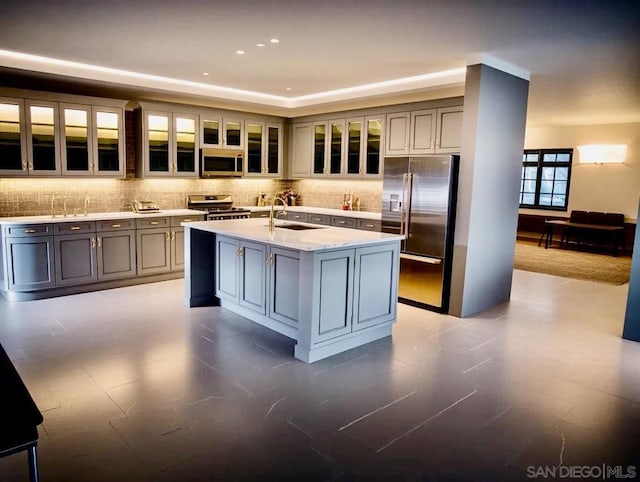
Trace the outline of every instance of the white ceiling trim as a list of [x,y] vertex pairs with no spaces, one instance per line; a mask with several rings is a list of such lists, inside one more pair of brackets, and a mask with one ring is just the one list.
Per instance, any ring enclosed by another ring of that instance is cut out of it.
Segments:
[[361,85],[295,97],[286,97],[258,92],[135,72],[18,52],[0,49],[0,64],[6,67],[119,84],[138,87],[166,90],[182,93],[245,103],[251,103],[294,110],[298,108],[383,95],[410,92],[425,89],[465,84],[466,67]]

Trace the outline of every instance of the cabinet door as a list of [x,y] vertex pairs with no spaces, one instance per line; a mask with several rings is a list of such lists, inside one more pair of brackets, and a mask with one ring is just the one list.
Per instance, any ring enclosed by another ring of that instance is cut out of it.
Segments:
[[312,343],[316,343],[352,332],[353,271],[354,250],[339,250],[319,253],[314,256],[314,283],[313,294],[314,302],[312,320]]
[[91,107],[86,105],[60,104],[59,108],[60,114],[60,123],[61,129],[60,134],[62,173],[64,175],[80,176],[93,175],[94,165],[92,130],[92,122]]
[[423,110],[411,112],[411,129],[409,154],[433,154],[435,150],[436,120],[436,109]]
[[299,252],[275,247],[271,247],[268,258],[269,276],[269,298],[268,307],[269,311],[268,315],[269,317],[294,327],[298,327],[299,283]]
[[145,137],[143,145],[145,150],[144,159],[144,176],[166,176],[170,174],[172,145],[172,137],[170,133],[172,118],[170,113],[162,112],[153,112],[147,111],[143,114],[145,119],[144,126],[144,131]]
[[216,296],[222,299],[226,299],[237,302],[239,289],[238,262],[239,248],[240,244],[238,240],[221,236],[216,236],[216,271],[215,276]]
[[31,175],[46,176],[57,176],[61,174],[60,163],[60,151],[58,127],[59,123],[58,107],[57,103],[53,102],[26,100],[25,105],[27,136],[27,146],[28,170]]
[[4,176],[11,175],[28,175],[27,148],[25,126],[24,103],[22,99],[16,99],[0,97],[0,175]]
[[463,110],[462,105],[457,107],[445,108],[438,109],[437,113],[438,117],[438,121],[436,139],[436,153],[459,153],[461,146]]
[[187,177],[196,177],[199,175],[198,160],[199,160],[197,119],[196,116],[181,114],[174,114],[173,118],[174,136],[173,161],[170,167],[172,176]]
[[7,273],[9,290],[24,291],[29,291],[49,288],[55,286],[55,274],[53,236],[34,236],[19,238],[5,238],[6,244]]
[[239,266],[240,270],[239,283],[239,297],[238,302],[240,305],[262,314],[266,314],[266,245],[241,241],[239,251]]
[[282,125],[271,125],[267,124],[266,129],[266,137],[265,148],[266,152],[264,157],[266,164],[266,174],[273,175],[280,175],[282,172],[282,146],[283,142],[282,133]]
[[118,108],[98,107],[92,107],[93,123],[93,137],[94,141],[93,150],[93,175],[102,176],[124,177],[126,165],[124,122],[124,116],[123,109]]
[[317,175],[323,175],[328,172],[328,134],[327,136],[328,128],[328,122],[318,122],[313,124],[313,143],[312,147],[313,151],[312,153],[313,165],[312,174]]
[[87,233],[89,234],[65,235],[54,237],[55,251],[56,285],[62,285],[80,284],[83,283],[97,281],[96,240],[96,233]]
[[184,269],[184,228],[178,227],[173,227],[171,233],[171,271],[180,271]]
[[384,135],[385,115],[369,116],[365,117],[365,131],[364,160],[363,173],[368,176],[380,177],[382,173]]
[[312,142],[312,127],[310,123],[303,123],[292,125],[292,155],[290,161],[291,165],[290,172],[293,177],[304,177],[309,176],[311,164]]
[[329,122],[329,174],[338,175],[343,173],[345,145],[345,120],[334,120]]
[[221,130],[222,120],[219,116],[204,115],[200,117],[201,129],[201,137],[202,147],[207,148],[222,148],[222,128]]
[[380,245],[355,249],[355,271],[354,280],[353,331],[381,323],[394,320],[396,316],[397,294],[397,279],[396,275],[398,259],[398,247],[396,243],[387,245]]
[[245,156],[246,160],[245,173],[249,175],[254,174],[260,175],[266,173],[266,167],[264,161],[264,149],[263,138],[265,127],[264,122],[249,121],[245,121]]
[[346,170],[346,174],[363,174],[364,172],[363,166],[364,150],[364,117],[347,119],[346,124],[347,137]]
[[124,231],[104,232],[98,233],[97,242],[97,255],[98,279],[103,280],[123,278],[136,275],[136,236],[134,230],[126,230]]
[[228,118],[223,118],[223,148],[238,149],[244,149],[243,127],[243,123],[242,119]]
[[141,275],[157,273],[169,271],[171,266],[170,253],[170,230],[167,228],[157,228],[155,229],[141,229],[137,231],[136,236],[137,258],[137,273]]
[[386,139],[386,155],[390,156],[399,155],[407,155],[409,151],[410,115],[409,111],[401,113],[387,114]]

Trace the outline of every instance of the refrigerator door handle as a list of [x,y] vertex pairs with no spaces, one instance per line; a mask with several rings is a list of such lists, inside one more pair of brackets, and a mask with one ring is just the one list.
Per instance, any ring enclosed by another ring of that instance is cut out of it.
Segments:
[[408,173],[403,173],[402,190],[402,196],[401,200],[399,204],[400,210],[400,234],[406,236],[405,229],[406,225],[405,221],[406,211],[405,207],[406,203],[407,189]]
[[401,234],[405,235],[405,239],[408,239],[410,235],[409,228],[409,213],[412,208],[410,200],[411,198],[413,179],[413,173],[405,173],[403,179],[403,197],[401,219]]

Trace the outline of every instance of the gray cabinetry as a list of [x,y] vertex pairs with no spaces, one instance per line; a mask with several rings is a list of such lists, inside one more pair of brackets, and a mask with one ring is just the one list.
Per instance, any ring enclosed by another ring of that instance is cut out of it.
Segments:
[[283,216],[278,216],[282,219],[285,219],[293,221],[302,222],[307,222],[308,220],[308,214],[303,212],[297,212],[287,211],[287,213]]
[[97,281],[96,236],[95,232],[88,233],[73,234],[54,236],[54,242],[56,281],[56,285],[61,285],[76,284]]
[[331,225],[331,216],[329,215],[313,213],[309,213],[308,216],[308,222],[315,224],[327,225]]
[[290,166],[290,175],[293,177],[307,177],[311,175],[312,155],[312,123],[302,123],[300,124],[295,124],[291,127],[292,131],[292,143],[291,154],[289,162]]
[[298,323],[299,289],[299,268],[300,264],[299,253],[296,251],[271,246],[268,257],[269,274],[268,279],[269,283],[268,316],[273,319],[279,321],[297,329]]
[[357,226],[357,222],[356,218],[350,217],[335,216],[331,216],[331,225],[334,226],[347,228],[351,228],[355,229]]
[[134,230],[124,230],[116,229],[116,230],[97,233],[97,257],[98,279],[104,280],[129,277],[136,275],[136,238]]
[[27,291],[33,291],[53,287],[55,283],[54,245],[51,225],[25,225],[4,227],[4,242],[6,266],[7,286],[8,290]]
[[137,273],[140,275],[153,274],[171,270],[170,243],[170,231],[168,227],[164,228],[159,228],[139,229],[136,233],[137,263]]
[[261,210],[259,211],[251,211],[251,215],[250,213],[251,218],[269,218],[270,213],[269,212],[268,210]]
[[201,221],[204,219],[204,215],[191,215],[189,216],[175,216],[171,218],[170,223],[171,228],[170,233],[170,250],[171,254],[170,267],[171,271],[180,271],[184,269],[184,229],[181,225],[182,222],[190,222]]
[[358,218],[356,228],[358,229],[372,231],[376,231],[381,232],[381,221],[377,220],[371,220],[362,218]]
[[238,270],[239,240],[220,236],[216,236],[216,268],[215,279],[216,295],[222,299],[226,299],[237,302],[239,289],[238,284],[239,275]]

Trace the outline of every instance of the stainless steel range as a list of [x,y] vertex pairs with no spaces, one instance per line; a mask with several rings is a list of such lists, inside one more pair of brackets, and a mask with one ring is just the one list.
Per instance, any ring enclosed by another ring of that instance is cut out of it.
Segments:
[[207,212],[206,220],[242,219],[250,217],[250,210],[241,208],[236,208],[232,207],[233,201],[231,195],[219,195],[200,194],[196,195],[191,195],[187,196],[187,208],[194,209]]

